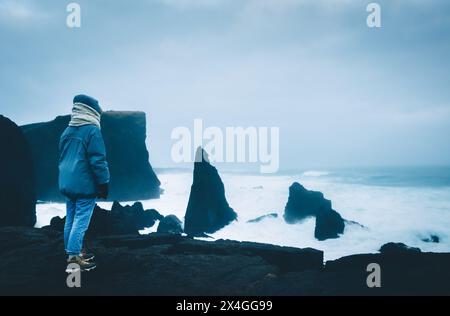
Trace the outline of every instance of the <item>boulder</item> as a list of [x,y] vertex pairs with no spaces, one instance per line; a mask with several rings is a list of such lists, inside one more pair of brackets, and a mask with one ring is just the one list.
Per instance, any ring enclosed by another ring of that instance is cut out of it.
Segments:
[[318,211],[316,216],[315,233],[315,238],[320,241],[327,240],[325,239],[339,238],[339,234],[343,234],[345,228],[345,224],[343,219],[339,213],[332,209],[325,208]]
[[208,158],[208,154],[203,149],[199,147],[196,154],[196,160],[194,164],[193,181],[185,217],[185,225],[184,229],[185,233],[191,236],[202,236],[206,233],[213,233],[219,230],[233,221],[237,219],[237,215],[229,205],[226,199],[224,185],[216,168],[209,163]]
[[183,232],[182,223],[180,219],[174,215],[168,215],[161,219],[158,226],[157,231],[159,233],[180,234],[184,233]]
[[[136,202],[132,205],[122,206],[119,202],[115,201],[112,206],[111,211],[111,217],[113,220],[113,227],[115,227],[115,231],[121,230],[120,226],[130,226],[125,233],[132,233],[137,230],[141,230],[145,228],[148,228],[153,226],[157,220],[161,220],[163,216],[153,209],[149,210],[144,210],[142,203]],[[110,234],[116,234],[114,231]]]
[[[119,202],[114,202],[111,211],[105,210],[96,205],[94,209],[90,224],[87,233],[88,237],[106,236],[113,235],[138,234],[140,230],[153,226],[157,220],[160,220],[164,217],[155,210],[144,210],[142,205],[139,201],[131,205],[122,206]],[[66,218],[54,217],[51,221],[50,225],[45,228],[59,231],[63,231]]]
[[1,150],[0,159],[0,227],[5,226],[34,226],[36,221],[36,214],[35,207],[36,203],[35,182],[32,157],[30,147],[20,128],[13,122],[0,114],[0,146]]
[[[149,155],[145,144],[146,134],[146,118],[144,112],[110,111],[102,113],[102,132],[104,139],[111,176],[109,200],[133,200],[159,198],[160,192],[160,183],[149,162]],[[60,137],[70,120],[70,115],[56,117],[53,121],[22,126],[23,131],[31,146],[33,161],[36,172],[36,183],[37,199],[45,201],[64,201],[58,187],[58,146]]]
[[391,242],[383,245],[379,250],[381,254],[392,255],[406,254],[417,253],[421,253],[421,249],[413,247],[408,246],[403,243],[397,243]]
[[332,238],[338,238],[344,231],[346,221],[341,217],[339,213],[332,209],[332,204],[330,200],[324,198],[323,194],[321,192],[308,190],[298,183],[296,182],[289,188],[289,197],[285,209],[284,218],[287,223],[294,224],[309,217],[316,217],[315,234],[315,238],[321,241]]
[[[58,216],[54,216],[50,221],[50,225],[48,226],[44,226],[43,229],[51,229],[56,231],[63,232],[64,230],[65,221],[65,217],[63,218],[62,218]],[[94,209],[94,213],[96,210],[97,209]]]
[[437,235],[436,235],[433,234],[428,237],[424,238],[422,238],[422,241],[428,243],[440,243],[440,237]]

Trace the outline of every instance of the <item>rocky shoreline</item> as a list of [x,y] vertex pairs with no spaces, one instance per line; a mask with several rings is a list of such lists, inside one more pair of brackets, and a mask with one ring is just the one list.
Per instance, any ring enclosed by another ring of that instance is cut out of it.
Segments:
[[[43,229],[19,227],[5,227],[0,229],[0,253],[0,295],[219,295],[438,295],[450,295],[450,253],[425,253],[396,244],[387,245],[382,253],[354,255],[323,263],[323,251],[308,248],[301,249],[256,243],[225,240],[209,241],[196,240],[177,234],[126,235],[98,237],[89,241],[89,247],[97,256],[98,269],[82,275],[82,288],[68,288],[66,284],[65,261],[62,233],[49,228]],[[375,262],[381,266],[381,288],[368,288],[366,281],[368,274],[367,265]]]
[[[64,219],[54,216],[49,226],[39,229],[34,227],[36,220],[35,200],[58,200],[57,183],[57,140],[69,117],[60,117],[50,122],[27,125],[20,128],[10,120],[0,116],[1,144],[5,149],[12,139],[10,154],[1,156],[0,202],[0,295],[256,295],[263,296],[286,295],[450,295],[450,253],[423,253],[419,249],[393,243],[381,245],[380,253],[354,255],[326,262],[322,251],[310,248],[302,249],[257,243],[226,240],[208,241],[193,239],[193,236],[206,236],[239,219],[239,215],[228,203],[223,182],[216,168],[209,163],[206,152],[198,147],[194,170],[190,196],[183,221],[173,215],[164,216],[154,209],[144,210],[142,202],[123,206],[116,201],[109,211],[96,206],[86,236],[86,247],[96,254],[97,270],[82,274],[81,288],[69,288],[66,284],[66,259],[63,242]],[[112,172],[112,199],[120,200],[158,198],[161,192],[160,183],[148,160],[148,152],[145,145],[146,131],[145,113],[137,112],[107,112],[103,128]],[[286,223],[295,224],[311,217],[316,219],[314,237],[318,240],[340,238],[347,224],[359,224],[343,218],[321,192],[308,190],[299,183],[293,183],[289,190],[289,196],[283,216]],[[367,280],[374,264],[379,266],[381,287],[369,288]],[[157,234],[139,235],[138,231],[158,223]],[[277,217],[276,213],[262,216],[249,222],[257,223],[266,217]],[[432,235],[423,241],[440,242],[439,236]]]

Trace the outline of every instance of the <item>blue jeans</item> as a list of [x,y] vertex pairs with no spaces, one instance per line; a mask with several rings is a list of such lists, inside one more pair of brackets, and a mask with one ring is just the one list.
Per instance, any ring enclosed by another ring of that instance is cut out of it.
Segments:
[[85,233],[89,226],[90,221],[96,202],[95,198],[91,199],[77,199],[73,200],[71,199],[67,200],[66,205],[67,212],[64,230],[64,241],[66,253],[69,255],[79,255],[82,250],[84,237]]

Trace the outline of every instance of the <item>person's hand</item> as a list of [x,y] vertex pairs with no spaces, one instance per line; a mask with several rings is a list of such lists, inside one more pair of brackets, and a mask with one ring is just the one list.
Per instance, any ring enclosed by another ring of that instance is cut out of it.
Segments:
[[109,189],[109,183],[104,183],[106,184],[102,184],[98,185],[98,193],[97,197],[99,198],[106,199],[108,197]]

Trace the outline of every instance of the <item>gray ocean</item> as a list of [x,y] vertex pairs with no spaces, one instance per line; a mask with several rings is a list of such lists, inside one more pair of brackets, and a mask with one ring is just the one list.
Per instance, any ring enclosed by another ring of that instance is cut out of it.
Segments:
[[[262,242],[286,246],[305,247],[313,247],[324,251],[326,261],[351,254],[376,252],[387,241],[401,242],[420,248],[424,251],[450,252],[450,167],[406,167],[404,168],[372,168],[321,170],[284,171],[274,175],[269,175],[247,172],[219,171],[225,186],[227,199],[230,205],[238,213],[239,219],[211,236],[217,238]],[[342,238],[318,242],[314,238],[315,219],[308,219],[303,222],[292,225],[285,223],[283,219],[284,208],[288,198],[289,187],[295,180],[309,189],[323,192],[326,198],[331,200],[335,209],[346,219],[357,222],[364,226],[354,225],[347,225]],[[186,209],[192,182],[192,170],[168,169],[161,169],[157,172],[165,191],[159,200],[142,201],[146,209],[154,208],[164,215],[175,214],[182,220]],[[38,227],[47,225],[53,216],[64,216],[65,210],[64,204],[48,203],[37,205]],[[277,213],[279,218],[269,218],[257,223],[247,223],[247,221],[269,213]],[[425,242],[431,235],[439,236],[440,243]],[[111,202],[100,202],[99,205],[105,208],[111,207]],[[158,225],[140,232],[146,233],[155,231]]]

